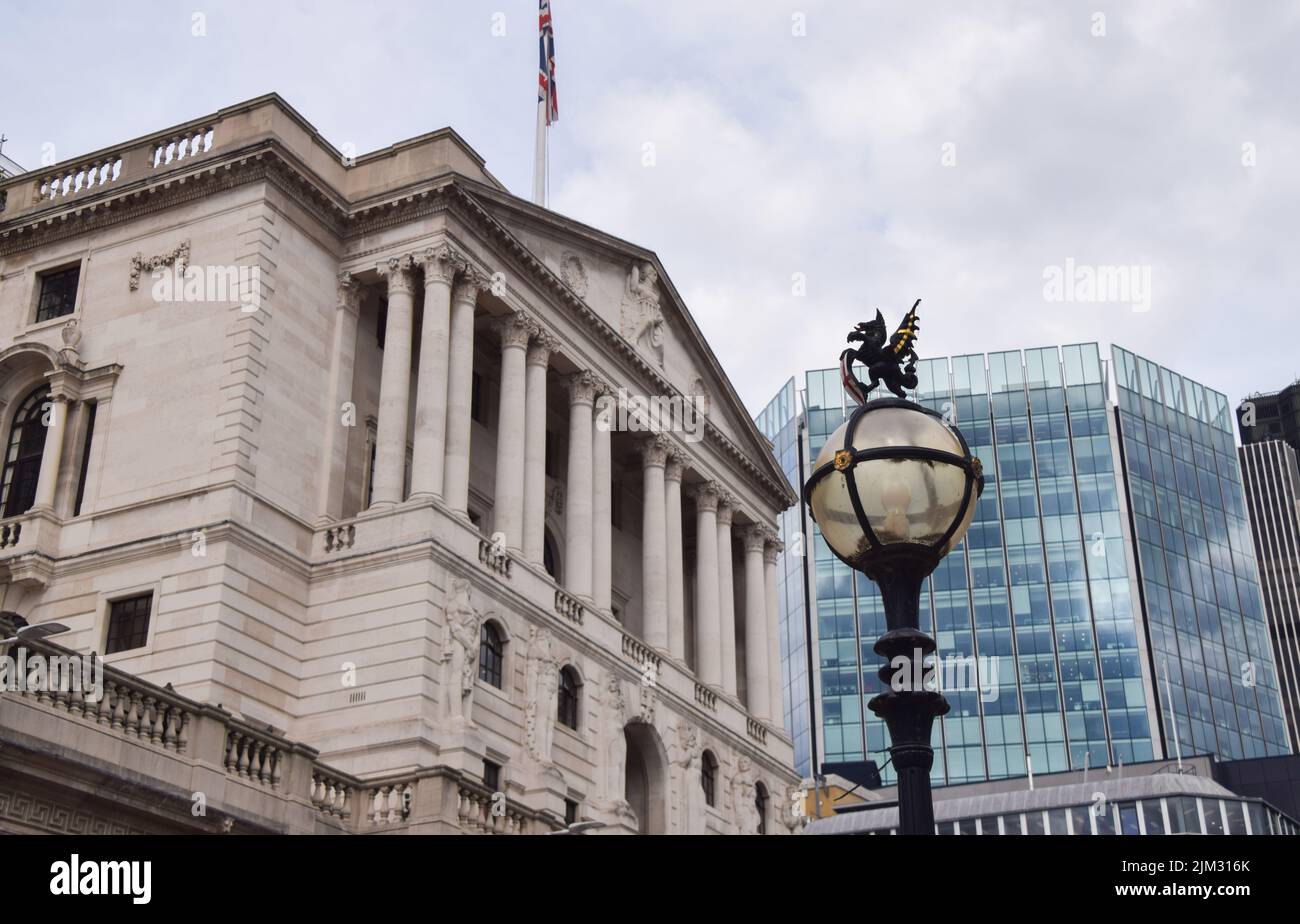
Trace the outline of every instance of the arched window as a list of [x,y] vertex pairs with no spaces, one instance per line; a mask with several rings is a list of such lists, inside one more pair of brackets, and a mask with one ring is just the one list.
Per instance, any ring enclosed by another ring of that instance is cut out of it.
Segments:
[[769,797],[767,789],[763,783],[759,782],[755,786],[755,807],[758,817],[757,834],[764,835],[767,833],[767,823],[768,815]]
[[705,796],[707,806],[716,806],[715,799],[718,761],[711,751],[705,750],[702,755],[701,768],[701,781]]
[[19,405],[13,419],[6,447],[0,508],[4,517],[16,516],[27,511],[34,504],[47,430],[44,414],[49,400],[49,387],[42,385],[30,393]]
[[503,685],[504,639],[501,629],[493,622],[487,621],[481,626],[479,661],[479,679],[500,689]]
[[560,672],[558,691],[558,699],[557,716],[560,723],[568,728],[577,731],[579,723],[579,692],[581,684],[576,672],[570,667],[564,667]]

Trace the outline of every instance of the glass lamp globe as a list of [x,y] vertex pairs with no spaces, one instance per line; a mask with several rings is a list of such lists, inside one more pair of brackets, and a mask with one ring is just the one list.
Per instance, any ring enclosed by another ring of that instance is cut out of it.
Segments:
[[817,458],[805,494],[821,532],[835,554],[852,567],[871,576],[879,564],[902,553],[928,562],[931,569],[961,540],[970,525],[984,480],[979,460],[972,457],[961,432],[947,423],[937,412],[901,399],[880,399],[861,406],[828,439]]

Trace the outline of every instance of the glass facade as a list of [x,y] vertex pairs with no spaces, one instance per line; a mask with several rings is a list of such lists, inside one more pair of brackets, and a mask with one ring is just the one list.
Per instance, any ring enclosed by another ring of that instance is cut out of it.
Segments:
[[[1153,664],[1161,692],[1171,701],[1179,747],[1186,752],[1213,753],[1227,759],[1288,753],[1289,748],[1247,517],[1227,397],[1118,347],[1112,348],[1120,423]],[[1163,707],[1160,717],[1168,751],[1173,750],[1175,729],[1169,726],[1170,707]]]
[[[1095,343],[920,361],[915,401],[937,410],[958,426],[984,467],[986,482],[970,531],[925,584],[921,628],[935,636],[950,712],[935,723],[933,783],[940,785],[1145,761],[1174,750],[1155,724],[1164,695],[1162,667],[1167,661],[1184,754],[1213,753],[1226,758],[1282,753],[1286,740],[1245,516],[1226,399],[1150,364],[1149,383],[1142,385],[1140,360],[1116,349],[1118,412],[1110,397],[1109,366]],[[884,766],[888,758],[886,728],[865,703],[883,687],[872,645],[886,628],[876,586],[836,559],[810,519],[808,566],[813,588],[822,762],[871,759]],[[806,460],[814,458],[851,408],[835,369],[808,371],[805,384]],[[788,547],[799,526],[788,511],[781,527]],[[1144,630],[1142,600],[1157,600],[1149,631]],[[1165,388],[1177,401],[1143,397],[1142,388]],[[1161,442],[1160,470],[1152,481],[1152,445]],[[1135,515],[1127,522],[1125,459]],[[971,666],[969,672],[948,673],[952,664]],[[882,781],[894,782],[892,767],[884,767]]]
[[[779,520],[780,533],[786,547],[777,564],[778,622],[784,728],[793,740],[796,771],[805,776],[812,776],[810,693],[806,637],[803,545],[799,520],[802,512],[800,504],[781,513]],[[755,420],[759,430],[771,442],[774,454],[783,472],[796,492],[800,491],[800,423],[799,394],[792,377]]]

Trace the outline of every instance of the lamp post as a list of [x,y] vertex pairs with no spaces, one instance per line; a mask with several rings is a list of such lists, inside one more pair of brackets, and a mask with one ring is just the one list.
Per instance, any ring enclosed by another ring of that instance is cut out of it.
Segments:
[[[873,647],[887,661],[878,674],[890,689],[873,697],[867,706],[886,722],[892,744],[889,751],[898,776],[899,829],[902,834],[934,834],[934,815],[929,778],[934,756],[930,743],[933,720],[949,711],[948,702],[926,677],[924,659],[936,652],[935,641],[919,629],[921,585],[968,530],[984,482],[982,468],[959,431],[935,411],[906,400],[904,389],[917,387],[915,341],[918,325],[915,305],[888,342],[883,317],[857,326],[847,339],[864,343],[841,354],[841,367],[845,388],[858,404],[845,423],[829,437],[804,488],[804,499],[830,548],[838,558],[879,585],[888,629]],[[864,386],[851,371],[855,359],[867,366],[872,384]],[[866,400],[868,393],[882,382],[898,397]]]

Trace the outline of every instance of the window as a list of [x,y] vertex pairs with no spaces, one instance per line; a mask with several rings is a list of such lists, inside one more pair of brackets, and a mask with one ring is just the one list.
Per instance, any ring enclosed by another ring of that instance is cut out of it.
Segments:
[[500,689],[503,682],[503,661],[504,641],[501,631],[494,622],[485,622],[481,629],[479,661],[479,679]]
[[80,265],[39,275],[40,292],[36,316],[37,323],[70,314],[74,311],[79,278]]
[[556,440],[553,433],[548,429],[545,434],[544,453],[544,473],[549,477],[558,478],[558,465],[556,459]]
[[379,303],[377,311],[376,341],[379,349],[383,350],[385,346],[385,341],[388,305],[386,298]]
[[87,415],[82,453],[73,510],[73,517],[80,515],[83,503],[89,469],[90,456],[97,411],[97,402],[89,402],[86,411]]
[[2,484],[3,502],[2,508],[4,517],[16,516],[25,512],[34,505],[46,434],[44,415],[49,404],[49,391],[47,386],[42,385],[30,393],[19,405],[12,422],[6,450]]
[[756,833],[760,835],[767,835],[767,825],[769,798],[766,787],[761,783],[757,783],[755,787],[755,807],[758,819],[757,829]]
[[558,558],[554,539],[550,531],[546,530],[544,534],[543,565],[545,570],[552,579],[559,583],[560,579],[557,562]]
[[471,419],[484,425],[486,422],[482,415],[481,401],[482,385],[482,376],[475,371],[472,375],[471,398]]
[[703,754],[701,765],[701,781],[705,796],[706,804],[711,807],[716,805],[715,798],[718,764],[717,760],[711,751],[706,750]]
[[558,719],[561,724],[573,730],[577,731],[579,720],[579,690],[581,685],[576,673],[572,668],[566,667],[560,670],[558,693]]
[[494,762],[484,759],[483,781],[485,786],[494,792],[501,791],[501,766]]
[[138,595],[113,601],[109,605],[108,631],[105,646],[105,655],[144,647],[147,643],[153,593],[145,593]]
[[565,799],[565,823],[566,827],[570,826],[578,822],[579,803],[571,799]]

